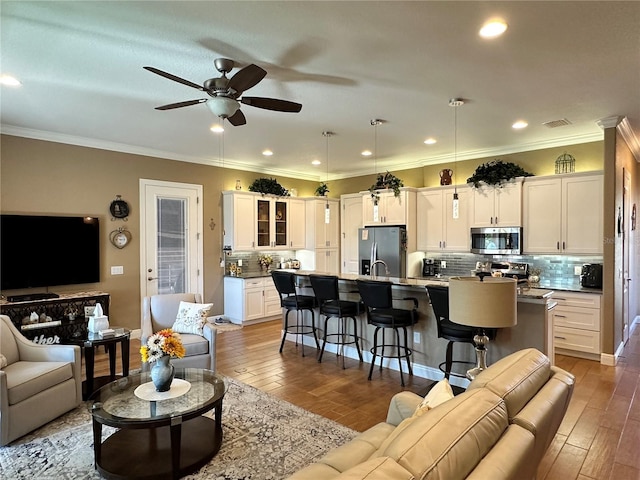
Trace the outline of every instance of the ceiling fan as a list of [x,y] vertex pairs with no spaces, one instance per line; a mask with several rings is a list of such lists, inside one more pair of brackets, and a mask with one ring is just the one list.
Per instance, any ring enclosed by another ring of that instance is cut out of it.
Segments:
[[243,92],[255,86],[266,76],[267,72],[256,64],[251,64],[241,69],[229,79],[227,75],[234,67],[235,61],[224,58],[219,58],[214,61],[215,68],[222,74],[220,77],[207,79],[202,86],[190,81],[153,67],[146,66],[142,68],[156,74],[207,93],[212,98],[206,98],[191,100],[154,107],[158,110],[167,110],[194,105],[206,102],[207,107],[217,116],[228,120],[232,125],[237,126],[246,124],[246,119],[240,108],[240,103],[259,108],[276,111],[296,113],[301,111],[301,104],[279,99],[260,97],[251,97],[241,96]]

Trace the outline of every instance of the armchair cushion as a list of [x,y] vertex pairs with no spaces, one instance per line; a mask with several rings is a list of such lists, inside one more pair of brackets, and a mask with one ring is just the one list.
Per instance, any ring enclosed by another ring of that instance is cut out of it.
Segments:
[[73,378],[73,372],[72,365],[68,362],[39,362],[19,361],[10,365],[4,369],[7,375],[8,404],[12,405],[16,404],[65,381]]
[[4,369],[8,364],[7,358],[2,354],[0,354],[0,369]]
[[188,356],[207,354],[209,349],[209,343],[207,339],[202,336],[193,334],[181,334],[182,343],[185,349],[185,357],[190,357]]
[[207,319],[209,311],[213,305],[212,303],[203,304],[180,301],[178,309],[178,313],[175,321],[173,325],[173,330],[179,333],[188,334],[203,335],[203,327]]

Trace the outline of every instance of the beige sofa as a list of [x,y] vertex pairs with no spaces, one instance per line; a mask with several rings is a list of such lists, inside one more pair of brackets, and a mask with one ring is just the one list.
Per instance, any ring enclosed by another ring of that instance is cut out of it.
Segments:
[[465,392],[418,416],[413,414],[423,398],[410,392],[402,392],[394,396],[390,404],[387,420],[358,435],[354,440],[331,451],[317,462],[306,467],[291,476],[291,480],[348,479],[429,479],[452,480],[467,478],[480,480],[533,479],[540,461],[558,429],[566,411],[573,391],[574,377],[561,369],[551,366],[548,358],[535,349],[526,349],[512,354],[500,360],[478,375]]
[[3,446],[52,420],[79,405],[82,400],[81,359],[80,347],[69,345],[38,345],[26,339],[15,327],[9,317],[0,314],[0,446]]

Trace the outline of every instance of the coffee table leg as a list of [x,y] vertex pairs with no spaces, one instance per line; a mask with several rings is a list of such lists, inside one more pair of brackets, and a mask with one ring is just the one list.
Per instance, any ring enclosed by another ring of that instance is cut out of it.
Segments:
[[86,383],[86,395],[89,399],[93,393],[94,363],[94,358],[95,352],[93,346],[86,346],[84,350],[85,356]]
[[115,380],[116,370],[116,346],[114,342],[105,345],[108,351],[109,356],[110,376],[111,381]]
[[180,465],[181,435],[182,419],[177,417],[172,419],[170,428],[171,444],[172,466],[172,475],[175,480],[180,479]]
[[101,438],[102,424],[94,419],[93,420],[93,428],[94,450],[94,469],[97,469],[97,465],[98,465],[101,459]]
[[127,335],[127,337],[121,341],[122,364],[123,370],[123,377],[127,377],[129,374],[129,361],[130,343],[130,339]]

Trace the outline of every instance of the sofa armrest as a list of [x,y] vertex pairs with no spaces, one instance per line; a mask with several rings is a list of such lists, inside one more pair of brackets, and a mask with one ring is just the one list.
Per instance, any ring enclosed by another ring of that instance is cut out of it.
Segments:
[[392,397],[389,407],[386,422],[395,426],[399,425],[403,420],[412,416],[416,409],[423,399],[423,397],[408,391],[402,391]]

